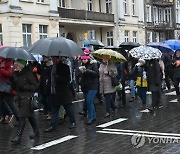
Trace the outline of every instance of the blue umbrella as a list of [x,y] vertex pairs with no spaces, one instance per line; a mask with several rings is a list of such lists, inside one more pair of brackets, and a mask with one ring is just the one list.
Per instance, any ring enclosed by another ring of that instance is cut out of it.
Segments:
[[170,55],[174,54],[174,51],[166,44],[159,42],[150,42],[152,43],[148,43],[147,46],[149,46],[159,49],[163,54],[167,54]]
[[180,49],[180,40],[170,39],[172,40],[167,40],[162,43],[164,43],[170,46],[171,49],[175,50]]

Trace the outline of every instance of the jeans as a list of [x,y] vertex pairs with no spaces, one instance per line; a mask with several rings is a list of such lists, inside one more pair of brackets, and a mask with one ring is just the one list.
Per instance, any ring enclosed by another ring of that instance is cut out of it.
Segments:
[[[52,108],[51,118],[50,125],[51,127],[56,128],[58,119],[59,119],[59,115],[58,117],[59,113],[60,105],[53,105]],[[73,104],[66,104],[68,105],[63,105],[64,108],[68,117],[69,117],[71,123],[75,123],[75,119],[73,110],[72,105]]]
[[147,88],[145,87],[137,87],[138,94],[141,99],[142,102],[145,106],[146,104],[146,96]]
[[135,81],[134,80],[130,80],[130,85],[131,93],[131,97],[135,97]]
[[85,98],[87,105],[87,112],[88,110],[87,118],[88,122],[90,120],[92,120],[96,119],[96,112],[94,103],[94,99],[97,93],[97,90],[87,90],[89,91],[85,92]]
[[104,94],[106,103],[106,113],[110,113],[110,107],[114,112],[115,108],[115,100],[116,92],[112,93]]

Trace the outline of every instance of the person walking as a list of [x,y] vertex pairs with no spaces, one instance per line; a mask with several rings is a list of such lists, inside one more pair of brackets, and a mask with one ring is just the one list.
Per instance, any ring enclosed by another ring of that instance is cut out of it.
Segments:
[[162,75],[160,66],[157,59],[151,59],[150,61],[149,59],[147,70],[147,74],[148,88],[152,93],[152,109],[155,110],[153,109],[158,109],[160,107],[161,101],[161,85]]
[[53,65],[51,73],[51,89],[52,107],[52,111],[51,116],[50,127],[44,130],[46,131],[43,132],[48,133],[56,130],[56,128],[59,116],[59,110],[62,104],[64,108],[66,112],[66,113],[70,120],[70,124],[69,129],[75,128],[76,126],[76,125],[73,108],[72,107],[72,93],[70,87],[71,76],[70,73],[70,69],[68,65],[63,62],[66,60],[66,57],[60,57],[54,56],[52,57]]
[[81,90],[83,91],[85,98],[83,109],[87,114],[87,123],[88,125],[92,123],[95,119],[96,121],[96,112],[94,103],[94,99],[97,93],[98,89],[98,77],[99,73],[97,63],[91,63],[90,56],[81,56],[82,62],[82,66],[79,67],[79,69],[81,73],[81,82],[80,80]]
[[176,50],[174,58],[173,62],[174,60],[173,66],[174,64],[174,73],[173,77],[174,85],[176,92],[177,100],[180,101],[180,91],[179,87],[180,79],[180,49]]
[[138,95],[140,98],[142,102],[142,110],[145,110],[147,106],[146,105],[146,101],[147,85],[147,68],[145,62],[145,60],[141,58],[138,61],[138,62],[134,67],[130,73],[132,76],[136,76],[136,84]]
[[47,113],[47,120],[50,120],[51,118],[52,103],[51,102],[51,75],[52,65],[53,65],[52,61],[50,57],[43,56],[43,61],[40,68],[40,77],[41,75],[39,86],[39,92],[42,104],[44,105],[44,111],[48,112]]
[[100,64],[99,71],[99,75],[100,89],[100,93],[104,95],[106,104],[106,111],[105,118],[110,116],[110,110],[112,109],[113,113],[114,112],[116,107],[115,105],[115,101],[116,93],[115,88],[112,84],[111,76],[117,76],[117,69],[115,65],[115,64],[110,62],[110,56],[106,55],[105,55],[101,58],[103,59],[103,63]]
[[15,144],[19,144],[21,140],[21,137],[23,133],[25,126],[26,122],[26,118],[28,119],[34,131],[34,134],[30,136],[30,139],[34,139],[38,137],[39,137],[39,129],[38,129],[34,115],[34,111],[32,108],[31,103],[32,97],[37,87],[37,82],[30,68],[26,66],[26,61],[21,59],[17,59],[14,64],[14,70],[12,82],[12,88],[17,91],[16,92],[17,102],[19,110],[18,114],[19,120],[19,124],[17,128],[16,135],[11,141],[12,142]]
[[[2,57],[0,57],[0,82],[1,80],[0,84],[2,84],[2,82],[6,83],[11,84],[11,80],[13,72],[13,60],[8,58],[7,59]],[[2,107],[3,103],[7,103],[7,104],[12,112],[14,116],[15,116],[17,121],[19,120],[18,115],[18,111],[17,107],[14,102],[13,97],[12,91],[6,92],[2,91],[2,89],[0,89],[0,109],[2,109]],[[12,114],[8,115],[8,116],[6,120],[6,123],[10,123],[9,122],[12,117]]]

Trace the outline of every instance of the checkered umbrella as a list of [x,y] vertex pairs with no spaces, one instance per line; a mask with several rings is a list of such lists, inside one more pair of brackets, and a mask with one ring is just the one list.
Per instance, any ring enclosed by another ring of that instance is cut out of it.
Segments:
[[160,50],[149,46],[140,46],[135,48],[134,48],[129,51],[129,53],[130,53],[132,57],[137,58],[141,58],[147,60],[153,59],[157,59],[161,58],[162,54]]

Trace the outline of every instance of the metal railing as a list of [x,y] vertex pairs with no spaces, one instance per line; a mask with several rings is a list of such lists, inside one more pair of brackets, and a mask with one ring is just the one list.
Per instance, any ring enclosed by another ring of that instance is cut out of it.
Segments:
[[77,19],[88,20],[99,21],[110,22],[114,22],[114,14],[110,14],[106,13],[96,12],[84,10],[70,9],[64,8],[60,8],[60,7],[58,8],[59,16],[62,18]]

